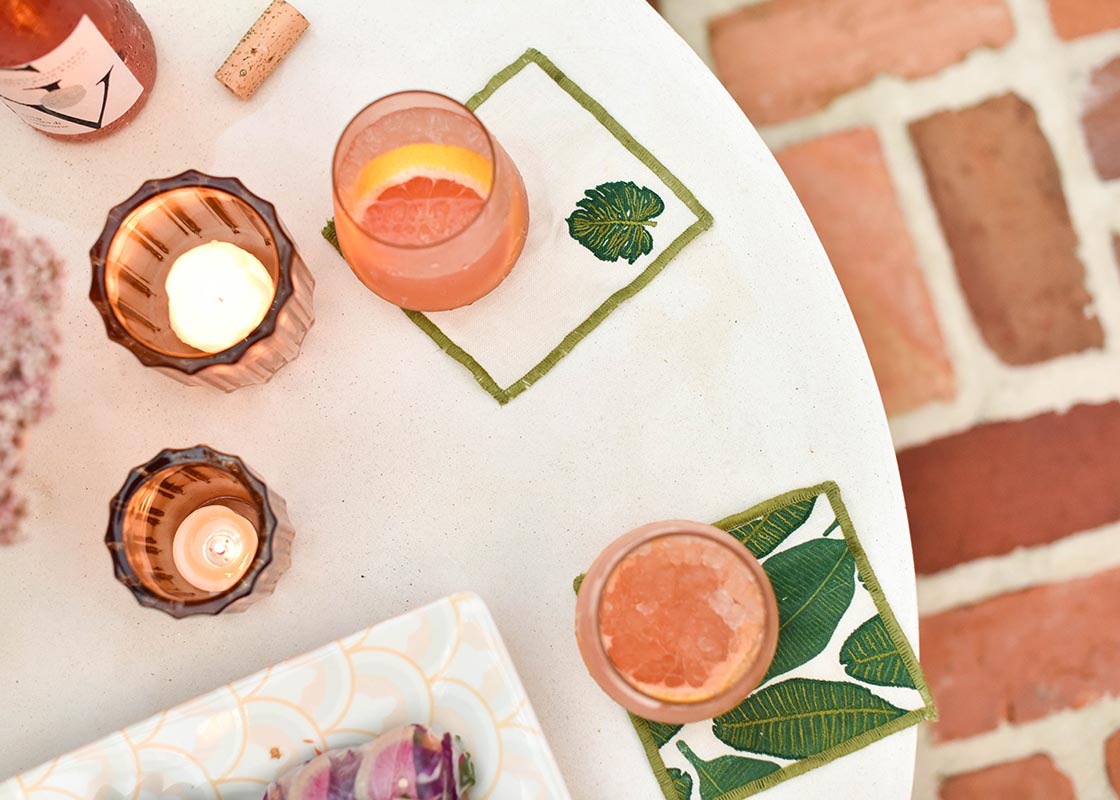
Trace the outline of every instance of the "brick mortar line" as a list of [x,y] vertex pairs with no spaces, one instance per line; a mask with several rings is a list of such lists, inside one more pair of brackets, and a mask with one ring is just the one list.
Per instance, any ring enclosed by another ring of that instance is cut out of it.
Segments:
[[1097,210],[1113,232],[1120,235],[1120,180],[1102,182],[1097,178],[1088,147],[1081,129],[1080,118],[1083,102],[1089,87],[1089,80],[1092,70],[1120,56],[1120,29],[1069,42],[1066,48],[1070,61],[1069,67],[1072,73],[1071,82],[1075,88],[1068,95],[1074,105],[1077,125],[1078,141],[1085,156],[1086,171],[1101,188],[1098,199],[1101,205]]
[[1120,566],[1120,522],[1063,538],[1054,542],[1027,548],[1019,548],[1008,554],[977,559],[950,568],[930,576],[919,576],[917,580],[918,604],[922,615],[927,616],[960,607],[974,604],[1000,595],[1043,584],[1064,582],[1086,577]]
[[[1044,72],[1063,92],[1066,74],[1053,67],[1059,61],[1085,72],[1120,53],[1120,29],[1103,32],[1068,43],[1060,41],[1052,31],[1044,0],[1005,0],[1012,13],[1016,29],[1015,37],[1000,50],[983,47],[972,50],[961,60],[925,77],[907,78],[882,73],[866,84],[855,88],[834,99],[826,108],[811,114],[768,126],[755,126],[774,149],[876,121],[889,101],[898,105],[888,115],[906,122],[917,121],[946,108],[963,108],[1012,89],[1030,99],[1034,97],[1035,84],[1020,85],[1024,73],[1033,68]],[[1040,55],[1027,49],[1024,27],[1036,34],[1041,23],[1045,25],[1045,39],[1036,45],[1048,51]],[[1071,96],[1074,110],[1080,111],[1080,97]],[[737,7],[752,4],[738,2]]]
[[1093,298],[1093,305],[1105,334],[1105,352],[1120,355],[1120,276],[1114,260],[1108,206],[1112,192],[1096,173],[1081,121],[1091,70],[1110,57],[1120,57],[1120,32],[1100,37],[1093,47],[1078,48],[1061,42],[1053,31],[1045,3],[1034,0],[1008,0],[1017,28],[1035,37],[1043,51],[1043,57],[1027,61],[1036,72],[1049,80],[1032,80],[1026,75],[1020,75],[1021,91],[1033,90],[1040,126],[1050,143],[1059,167],[1062,188],[1065,195],[1086,273],[1086,285]]
[[913,800],[936,800],[940,780],[950,775],[968,772],[1008,761],[1017,760],[1038,753],[1050,754],[1058,769],[1067,774],[1074,784],[1077,797],[1105,799],[1113,796],[1105,767],[1104,740],[1120,726],[1120,698],[1109,698],[1083,708],[1059,711],[1041,719],[1017,725],[1006,724],[992,731],[970,738],[941,743],[934,743],[931,729],[927,726],[920,727]]
[[[1075,230],[1080,240],[1088,287],[1095,299],[1094,305],[1106,336],[1106,349],[1111,341],[1113,353],[1120,349],[1117,340],[1120,336],[1120,266],[1115,263],[1112,235],[1120,235],[1120,215],[1116,214],[1116,207],[1120,202],[1120,187],[1104,182],[1098,177],[1081,121],[1084,102],[1089,93],[1092,68],[1105,63],[1107,56],[1087,64],[1077,58],[1069,63],[1072,73],[1066,101],[1072,120],[1072,129],[1064,132],[1070,137],[1065,146],[1055,149],[1064,185],[1072,184],[1076,191],[1066,193]],[[1116,35],[1111,57],[1120,57],[1120,35]]]

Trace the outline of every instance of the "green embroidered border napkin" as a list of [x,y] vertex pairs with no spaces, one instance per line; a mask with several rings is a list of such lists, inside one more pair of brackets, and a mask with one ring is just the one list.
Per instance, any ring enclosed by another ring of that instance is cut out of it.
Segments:
[[[712,226],[712,217],[685,185],[596,101],[539,51],[528,49],[466,102],[510,154],[525,180],[530,206],[530,225],[525,248],[511,275],[490,294],[468,307],[444,312],[405,311],[409,318],[452,358],[461,364],[502,405],[537,382],[624,301],[636,295],[700,233]],[[332,219],[322,232],[337,249]]]
[[716,719],[679,726],[652,722],[630,715],[666,800],[741,800],[919,722],[938,718],[934,702],[912,649],[895,618],[863,550],[835,483],[828,482],[782,495],[714,524],[735,536],[762,562],[778,598],[780,631],[775,658],[761,685],[741,705]]

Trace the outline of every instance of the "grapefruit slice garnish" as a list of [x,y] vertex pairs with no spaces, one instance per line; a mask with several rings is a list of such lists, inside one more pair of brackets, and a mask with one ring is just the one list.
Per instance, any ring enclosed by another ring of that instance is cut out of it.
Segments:
[[490,160],[468,149],[452,145],[422,143],[402,146],[371,159],[362,169],[355,184],[356,206],[360,223],[370,233],[385,242],[398,245],[426,245],[446,239],[461,231],[477,217],[491,189],[492,167]]

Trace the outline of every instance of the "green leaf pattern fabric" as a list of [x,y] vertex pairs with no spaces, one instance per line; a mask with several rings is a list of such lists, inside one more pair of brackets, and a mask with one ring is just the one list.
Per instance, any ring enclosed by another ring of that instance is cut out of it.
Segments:
[[649,727],[653,740],[659,748],[672,740],[676,733],[680,731],[683,725],[673,725],[656,722],[648,722]]
[[763,558],[769,554],[808,519],[815,504],[815,497],[777,508],[757,518],[727,530],[745,545],[756,558]]
[[778,765],[773,762],[735,756],[722,756],[706,761],[698,757],[684,741],[677,741],[677,747],[696,770],[699,778],[698,784],[701,800],[715,800],[728,792],[742,787],[779,769]]
[[692,793],[693,782],[690,774],[679,769],[675,768],[670,768],[668,772],[676,797],[669,800],[687,800],[691,797]]
[[847,674],[864,682],[880,686],[898,686],[914,688],[914,684],[896,644],[891,638],[888,630],[881,616],[876,615],[865,622],[849,635],[840,652],[840,660]]
[[872,730],[884,723],[902,716],[905,712],[861,686],[851,683],[800,678],[793,678],[756,691],[736,708],[714,720],[713,731],[717,738],[736,749],[793,759],[819,754],[836,745]]
[[778,603],[780,632],[776,656],[762,684],[742,704],[716,719],[682,726],[653,723],[633,717],[667,800],[740,800],[906,727],[936,716],[936,709],[911,648],[893,616],[850,521],[836,484],[829,482],[783,495],[718,523],[758,556],[772,583]]
[[778,602],[779,618],[779,639],[776,653],[765,679],[785,673],[807,662],[825,649],[853,598],[855,590],[855,561],[845,541],[819,539],[798,545],[768,559],[762,564],[771,581]]

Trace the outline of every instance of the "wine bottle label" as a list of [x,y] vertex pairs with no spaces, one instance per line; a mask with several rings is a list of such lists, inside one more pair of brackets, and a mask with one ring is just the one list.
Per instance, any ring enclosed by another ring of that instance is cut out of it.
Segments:
[[56,48],[42,57],[24,65],[0,67],[0,99],[31,126],[53,134],[82,134],[106,127],[126,113],[141,96],[143,87],[88,16],[83,16],[71,34]]

